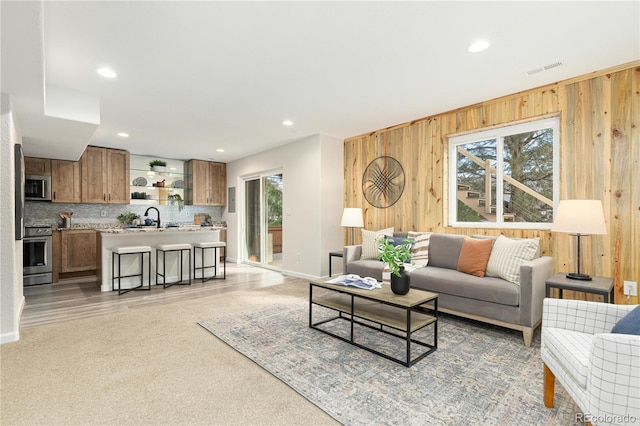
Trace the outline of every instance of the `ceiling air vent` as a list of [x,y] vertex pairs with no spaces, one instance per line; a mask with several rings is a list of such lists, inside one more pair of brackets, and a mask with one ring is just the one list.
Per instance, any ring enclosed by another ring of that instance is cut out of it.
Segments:
[[558,61],[560,62],[556,62],[548,65],[543,66],[544,70],[550,70],[550,69],[558,67],[563,66],[563,62],[562,61]]
[[546,71],[550,70],[554,68],[560,67],[564,65],[563,61],[557,61],[559,62],[552,63],[538,68],[532,69],[526,72],[527,75],[532,75]]

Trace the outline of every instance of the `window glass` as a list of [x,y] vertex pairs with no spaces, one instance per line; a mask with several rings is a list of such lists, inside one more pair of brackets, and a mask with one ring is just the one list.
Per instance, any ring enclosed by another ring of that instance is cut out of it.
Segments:
[[552,118],[450,138],[450,194],[457,194],[450,198],[450,222],[454,226],[499,227],[539,227],[542,223],[549,227],[553,218],[553,208],[557,195],[557,180],[558,118]]

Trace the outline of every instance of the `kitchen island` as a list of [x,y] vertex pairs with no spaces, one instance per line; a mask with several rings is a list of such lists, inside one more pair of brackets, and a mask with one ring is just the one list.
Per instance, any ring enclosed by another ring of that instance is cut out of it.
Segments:
[[[151,254],[151,283],[156,284],[155,279],[156,257],[154,247],[159,244],[187,243],[192,244],[196,242],[215,241],[220,241],[220,231],[226,228],[211,226],[182,226],[178,227],[165,227],[161,228],[151,227],[99,229],[97,235],[97,280],[102,292],[112,291],[111,284],[111,251],[114,247],[134,245],[149,245],[153,250]],[[139,273],[139,256],[123,256],[121,263],[124,275]],[[167,282],[178,281],[178,265],[175,255],[167,255]],[[122,278],[122,288],[130,288],[139,285],[139,278]],[[192,251],[191,265],[185,253],[182,266],[192,273],[194,260]],[[205,265],[213,265],[214,259],[213,251],[207,251],[205,257]],[[145,254],[144,282],[148,279],[147,257]],[[209,274],[205,273],[205,277],[212,275],[214,270],[209,268]],[[198,266],[201,260],[198,256]]]

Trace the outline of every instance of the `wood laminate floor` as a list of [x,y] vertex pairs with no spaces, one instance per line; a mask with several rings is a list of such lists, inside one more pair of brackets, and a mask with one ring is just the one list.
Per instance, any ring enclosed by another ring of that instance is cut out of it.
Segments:
[[95,276],[67,279],[55,284],[24,287],[25,305],[21,320],[21,328],[25,328],[95,316],[156,305],[166,304],[239,290],[248,290],[290,282],[301,281],[299,278],[284,276],[279,272],[251,266],[227,263],[226,280],[213,280],[203,283],[199,280],[193,281],[191,285],[177,285],[164,289],[160,286],[152,286],[151,291],[132,291],[119,296],[116,292],[101,292]]

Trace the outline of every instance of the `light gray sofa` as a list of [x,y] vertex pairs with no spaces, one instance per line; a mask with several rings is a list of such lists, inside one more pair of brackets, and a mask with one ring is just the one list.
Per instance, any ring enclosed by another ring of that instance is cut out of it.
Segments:
[[[464,236],[460,235],[434,233],[430,236],[428,265],[414,270],[410,275],[410,287],[439,293],[438,306],[440,311],[517,330],[522,331],[525,345],[530,346],[534,330],[541,324],[543,300],[545,295],[545,281],[553,275],[553,263],[551,257],[537,255],[533,260],[524,263],[520,268],[520,285],[495,277],[478,277],[457,271],[458,258],[462,247]],[[343,270],[345,274],[354,274],[372,277],[382,281],[383,262],[371,259],[361,259],[362,245],[344,246],[343,259]],[[398,237],[406,237],[408,233],[393,233]]]

